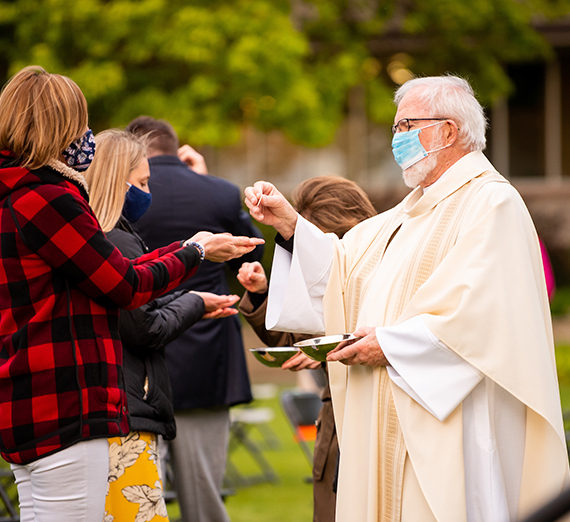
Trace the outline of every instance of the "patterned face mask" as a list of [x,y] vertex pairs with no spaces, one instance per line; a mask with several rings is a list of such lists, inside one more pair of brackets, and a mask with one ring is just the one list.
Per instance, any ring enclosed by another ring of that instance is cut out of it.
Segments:
[[62,153],[67,165],[79,171],[84,171],[89,167],[93,159],[96,147],[93,133],[91,129],[88,129],[82,137],[75,141]]

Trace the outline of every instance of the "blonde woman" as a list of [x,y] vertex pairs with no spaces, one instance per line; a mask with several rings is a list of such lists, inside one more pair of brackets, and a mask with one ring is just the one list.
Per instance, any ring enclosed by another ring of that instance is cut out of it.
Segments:
[[[134,521],[137,516],[155,522],[167,519],[158,464],[157,436],[162,435],[165,440],[173,439],[176,432],[169,379],[164,350],[165,345],[202,318],[222,317],[237,314],[237,310],[230,307],[238,301],[238,296],[219,296],[211,293],[179,291],[160,298],[135,310],[121,312],[119,329],[124,349],[124,367],[130,416],[131,431],[128,436],[109,439],[110,451],[109,489],[106,500],[106,516],[109,520]],[[144,139],[122,130],[112,129],[96,135],[98,153],[86,176],[91,188],[91,204],[108,239],[128,258],[138,258],[149,250],[131,226],[146,210],[152,201],[147,182],[150,176]]]
[[[6,84],[0,95],[0,368],[0,452],[13,468],[19,493],[22,522],[102,521],[108,470],[108,437],[129,433],[126,396],[122,375],[122,349],[118,329],[119,308],[138,308],[190,277],[200,265],[201,247],[176,243],[130,263],[106,238],[88,204],[88,186],[82,174],[93,158],[94,148],[85,98],[78,86],[67,77],[47,73],[42,67],[25,67]],[[252,250],[259,241],[225,236],[227,240],[205,238],[202,246],[207,256],[230,258]]]

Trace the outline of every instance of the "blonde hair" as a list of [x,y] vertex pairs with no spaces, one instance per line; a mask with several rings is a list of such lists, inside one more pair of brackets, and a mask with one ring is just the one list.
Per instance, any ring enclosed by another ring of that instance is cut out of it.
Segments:
[[354,182],[343,178],[330,176],[317,176],[304,181],[295,188],[292,194],[293,205],[299,214],[325,232],[331,232],[341,237],[354,226],[364,220],[376,215],[377,213],[365,192]]
[[120,217],[124,202],[124,198],[128,187],[126,183],[131,171],[137,167],[141,160],[146,157],[146,142],[144,138],[120,129],[110,129],[101,132],[95,136],[97,150],[91,165],[87,170],[85,176],[90,188],[90,204],[98,220],[103,231],[107,232],[113,229]]
[[41,66],[28,66],[20,71],[7,82],[0,95],[0,150],[10,150],[20,161],[20,165],[31,169],[40,168],[52,160],[57,159],[68,146],[85,133],[88,123],[87,103],[79,87],[69,78],[56,74],[47,73]]

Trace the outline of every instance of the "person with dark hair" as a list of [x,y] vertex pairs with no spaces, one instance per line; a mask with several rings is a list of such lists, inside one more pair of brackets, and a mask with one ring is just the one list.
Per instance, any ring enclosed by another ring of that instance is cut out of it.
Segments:
[[164,154],[176,156],[179,148],[178,143],[178,137],[174,129],[171,124],[164,120],[158,120],[149,116],[140,116],[129,123],[126,129],[127,131],[139,136],[147,136],[148,140],[147,146],[149,150],[149,156],[151,156],[153,151],[160,151]]
[[[318,176],[304,181],[295,188],[292,195],[292,203],[297,212],[324,232],[336,234],[340,238],[356,224],[377,214],[365,192],[354,182],[343,178],[330,176]],[[335,520],[336,497],[335,485],[338,456],[338,444],[328,379],[322,395],[323,404],[317,422],[317,435],[313,463],[313,522],[331,522]],[[267,346],[288,346],[313,336],[266,330],[265,326],[268,292],[268,282],[260,262],[242,264],[237,278],[246,290],[238,309]],[[294,371],[323,368],[326,373],[326,366],[309,358],[304,353],[300,352],[283,364],[282,368]]]
[[205,238],[201,245],[179,240],[130,262],[107,240],[88,202],[88,186],[82,173],[91,164],[96,148],[88,125],[87,103],[79,87],[70,79],[33,66],[22,69],[4,87],[0,96],[0,243],[0,450],[4,459],[10,462],[17,484],[22,522],[37,520],[47,522],[102,521],[109,462],[107,437],[128,434],[129,428],[122,364],[122,348],[118,328],[119,308],[135,309],[179,285],[195,273],[205,252],[207,256],[217,251],[223,260],[252,250],[260,240],[217,235],[218,240]]
[[[177,435],[170,445],[177,493],[183,520],[187,522],[226,522],[228,517],[220,492],[224,474],[229,436],[229,406],[246,403],[252,399],[241,335],[239,319],[234,316],[212,321],[200,321],[166,347],[166,358],[172,386]],[[136,229],[151,249],[167,243],[175,235],[204,230],[218,233],[227,232],[234,234],[261,235],[243,209],[239,188],[223,179],[208,175],[202,158],[196,153],[185,163],[177,157],[178,137],[168,122],[143,116],[132,121],[126,129],[149,138],[148,152],[151,176],[149,184],[153,199],[149,209],[136,224]],[[181,288],[223,294],[229,293],[224,265],[205,262],[194,280]],[[230,268],[237,269],[243,262],[260,260],[263,250],[257,250],[228,264]],[[188,154],[189,147],[181,147],[180,155]]]

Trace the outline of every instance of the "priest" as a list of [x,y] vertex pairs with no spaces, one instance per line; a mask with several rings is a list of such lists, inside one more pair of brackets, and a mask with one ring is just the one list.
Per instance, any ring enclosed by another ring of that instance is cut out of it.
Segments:
[[333,234],[325,234],[297,214],[272,183],[259,182],[246,189],[246,204],[254,218],[279,232],[270,287],[266,327],[299,333],[320,332],[327,335],[352,332],[361,339],[351,344],[342,344],[327,357],[340,450],[337,522],[464,522],[516,521],[562,491],[569,479],[547,293],[538,239],[530,216],[519,194],[484,156],[486,120],[470,84],[455,76],[411,79],[396,91],[392,149],[411,193],[397,206],[352,228],[341,241]]

